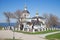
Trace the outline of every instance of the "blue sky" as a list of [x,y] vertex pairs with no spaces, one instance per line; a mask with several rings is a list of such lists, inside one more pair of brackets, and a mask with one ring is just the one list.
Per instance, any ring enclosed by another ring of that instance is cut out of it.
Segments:
[[6,21],[6,17],[4,16],[3,12],[10,12],[14,13],[16,10],[21,9],[19,10],[24,10],[24,6],[26,3],[27,7],[27,8],[30,13],[31,17],[35,16],[36,10],[38,10],[40,16],[41,16],[46,13],[49,14],[50,14],[50,13],[55,15],[59,17],[60,19],[60,0],[0,0],[0,22],[5,22]]

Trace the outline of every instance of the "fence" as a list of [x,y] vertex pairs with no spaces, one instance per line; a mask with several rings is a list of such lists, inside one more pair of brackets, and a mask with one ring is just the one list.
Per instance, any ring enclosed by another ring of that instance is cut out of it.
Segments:
[[[43,28],[33,29],[27,28],[23,28],[23,31],[29,32],[33,32],[37,31],[41,32],[42,31],[54,30],[60,30],[60,28],[52,27],[50,28]],[[3,27],[2,30],[11,30],[20,31],[20,28],[8,27]]]

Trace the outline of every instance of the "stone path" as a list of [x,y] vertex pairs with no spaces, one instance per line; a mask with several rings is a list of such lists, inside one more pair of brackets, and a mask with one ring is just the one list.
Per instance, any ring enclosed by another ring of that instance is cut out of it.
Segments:
[[[20,33],[15,32],[14,35],[16,39],[20,39],[27,40],[46,40],[45,37],[47,35],[58,33],[60,32],[60,31],[56,32],[44,34],[34,35],[32,35]],[[9,38],[13,38],[13,32],[10,30],[0,30],[0,38],[4,39]]]

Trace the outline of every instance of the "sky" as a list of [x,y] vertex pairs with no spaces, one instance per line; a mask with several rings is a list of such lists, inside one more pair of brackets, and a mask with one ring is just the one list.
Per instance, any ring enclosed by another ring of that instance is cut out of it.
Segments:
[[[60,19],[60,0],[0,0],[0,24],[2,22],[6,22],[6,18],[4,14],[4,12],[10,12],[14,13],[16,10],[21,9],[19,10],[24,10],[24,6],[26,3],[27,8],[30,13],[31,18],[32,17],[35,16],[36,12],[37,9],[40,16],[42,16],[44,14],[53,14],[59,17]],[[17,20],[12,19],[12,21],[10,22],[15,22]]]

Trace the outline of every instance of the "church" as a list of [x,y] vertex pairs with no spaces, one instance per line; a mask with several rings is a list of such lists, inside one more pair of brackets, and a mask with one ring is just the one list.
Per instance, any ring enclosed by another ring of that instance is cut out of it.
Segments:
[[[38,10],[37,12],[36,10],[35,16],[31,17],[29,10],[28,12],[26,5],[23,10],[23,11],[20,12],[22,13],[18,12],[19,18],[15,18],[15,16],[11,17],[13,16],[10,17],[17,19],[16,24],[13,26],[8,25],[8,27],[4,27],[3,29],[12,30],[17,31],[30,32],[38,32],[50,30],[60,30],[59,28],[51,27],[47,27],[46,24],[47,19],[43,17],[39,16]],[[9,24],[9,23],[8,22],[8,24]]]
[[[37,31],[41,31],[46,30],[47,26],[46,28],[46,18],[39,16],[39,14],[36,10],[35,16],[31,17],[30,13],[27,9],[27,6],[25,6],[23,11],[21,12],[22,13],[18,12],[19,18],[18,17],[16,26],[12,26],[7,28],[10,29],[20,31],[33,32]],[[19,19],[19,20],[18,21],[18,19]]]
[[[18,30],[27,31],[27,32],[32,31],[30,32],[40,31],[40,29],[46,28],[46,22],[45,24],[46,20],[46,19],[42,17],[40,17],[38,12],[37,11],[35,16],[31,18],[30,16],[30,12],[28,11],[26,6],[25,6],[23,11],[22,12],[21,18],[22,17],[20,20],[20,24],[18,26]],[[16,29],[17,31],[17,28]]]

